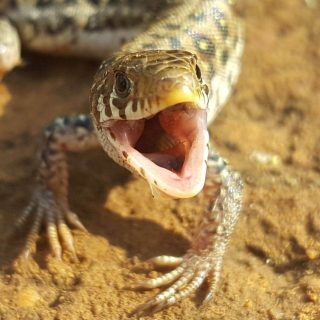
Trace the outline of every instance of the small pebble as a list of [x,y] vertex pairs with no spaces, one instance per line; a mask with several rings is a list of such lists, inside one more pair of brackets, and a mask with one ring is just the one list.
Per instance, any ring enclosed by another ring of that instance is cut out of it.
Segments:
[[255,162],[262,165],[266,165],[270,166],[277,167],[282,163],[281,159],[279,155],[269,153],[262,151],[260,151],[256,150],[252,152],[249,157],[251,161]]
[[29,308],[33,307],[35,304],[41,300],[41,296],[39,294],[35,289],[31,288],[24,288],[18,292],[16,299],[16,303],[18,307]]

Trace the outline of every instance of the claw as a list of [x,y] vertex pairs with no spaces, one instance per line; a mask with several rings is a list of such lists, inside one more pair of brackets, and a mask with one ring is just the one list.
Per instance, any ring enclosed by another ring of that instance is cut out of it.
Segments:
[[69,210],[65,213],[65,216],[68,222],[76,228],[83,231],[87,232],[87,230],[80,220],[77,214]]
[[47,222],[47,233],[50,245],[54,253],[55,257],[57,257],[60,261],[62,258],[62,249],[59,241],[57,229],[56,224],[56,222],[53,215],[52,209],[49,209],[47,213],[46,224]]
[[61,217],[59,217],[58,220],[58,230],[59,234],[65,245],[68,250],[69,251],[70,251],[74,260],[74,261],[78,262],[78,259],[74,245],[73,238],[69,228],[68,227]]
[[201,308],[202,306],[202,308],[206,306],[214,297],[214,296],[219,279],[220,275],[220,270],[216,265],[216,268],[210,278],[210,282],[209,280],[210,286],[206,295],[202,302]]
[[147,312],[145,311],[152,309],[153,306],[155,305],[153,300],[152,300],[148,302],[139,306],[127,315],[130,317],[137,316],[139,316],[138,317],[143,315]]
[[203,300],[201,306],[199,307],[203,308],[213,299],[214,295],[212,291],[208,291],[208,292]]
[[[199,288],[207,277],[212,267],[211,263],[203,261],[203,257],[196,255],[188,255],[183,258],[176,258],[172,259],[171,257],[163,256],[150,259],[153,261],[164,263],[168,261],[176,262],[180,261],[180,266],[168,273],[153,279],[146,280],[140,284],[140,288],[146,289],[150,289],[170,284],[173,284],[166,289],[158,294],[147,302],[137,307],[134,311],[130,313],[130,317],[134,315],[139,316],[157,312],[171,305],[172,305],[186,297],[189,296]],[[214,281],[213,288],[215,288],[215,283]]]
[[177,302],[190,295],[194,292],[201,286],[205,279],[208,271],[204,270],[198,273],[194,279],[179,292],[178,292],[168,299],[167,305],[171,305]]
[[175,267],[181,264],[184,258],[171,256],[163,255],[161,256],[159,256],[149,259],[148,262],[152,263],[158,267]]
[[35,242],[39,232],[41,224],[41,222],[43,214],[43,210],[42,208],[38,208],[37,212],[36,210],[36,215],[30,231],[27,238],[25,247],[23,251],[23,256],[27,258],[29,257],[31,250],[32,246]]
[[[151,300],[145,304],[140,307],[145,306],[142,311],[147,311],[148,308],[151,312],[151,308],[153,313],[157,312],[166,307],[173,304],[179,300],[180,300],[184,297],[179,298],[180,294],[182,294],[178,292],[178,290],[186,285],[188,289],[189,285],[186,284],[192,279],[193,275],[194,277],[194,273],[195,272],[191,271],[186,274],[180,278],[180,279],[167,289],[157,295]],[[184,293],[184,290],[180,291]]]
[[23,226],[31,214],[34,214],[33,221],[31,228],[27,237],[26,244],[22,254],[27,258],[30,255],[32,247],[36,241],[42,222],[44,222],[46,226],[47,235],[49,243],[55,257],[62,261],[62,250],[61,241],[65,245],[66,249],[71,252],[74,261],[78,261],[75,248],[74,246],[72,234],[66,222],[66,221],[79,229],[86,231],[85,227],[82,224],[76,214],[68,210],[67,204],[60,200],[58,202],[52,193],[45,189],[44,190],[40,189],[35,191],[31,201],[17,220],[13,229],[12,234],[13,236],[15,230]]

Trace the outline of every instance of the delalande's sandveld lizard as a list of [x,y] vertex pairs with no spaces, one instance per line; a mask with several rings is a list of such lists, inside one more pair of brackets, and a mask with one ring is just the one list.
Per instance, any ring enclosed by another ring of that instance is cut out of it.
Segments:
[[[65,116],[55,120],[43,131],[43,141],[40,152],[40,164],[32,199],[16,223],[20,227],[29,219],[34,219],[23,253],[27,256],[42,224],[46,226],[49,241],[54,255],[61,259],[62,249],[61,242],[77,258],[69,225],[85,229],[76,214],[70,211],[68,201],[68,174],[66,155],[68,151],[76,152],[101,146],[114,161],[142,177],[155,189],[175,198],[187,198],[195,196],[204,188],[207,203],[201,223],[195,233],[190,250],[182,257],[161,256],[152,259],[153,264],[172,266],[174,270],[157,278],[144,281],[140,287],[151,288],[167,285],[166,289],[134,311],[138,315],[148,311],[156,311],[173,304],[197,290],[206,278],[210,284],[205,301],[209,301],[213,296],[219,279],[223,256],[240,211],[243,185],[240,176],[232,170],[209,143],[208,127],[229,96],[238,77],[243,44],[242,29],[239,21],[233,14],[228,0],[180,1],[122,1],[105,4],[101,1],[33,0],[27,1],[8,1],[0,7],[3,18],[0,22],[0,72],[5,73],[19,62],[19,37],[26,48],[40,51],[82,55],[97,58],[105,58],[95,76],[90,95],[90,115]],[[109,54],[117,49],[116,55]]]

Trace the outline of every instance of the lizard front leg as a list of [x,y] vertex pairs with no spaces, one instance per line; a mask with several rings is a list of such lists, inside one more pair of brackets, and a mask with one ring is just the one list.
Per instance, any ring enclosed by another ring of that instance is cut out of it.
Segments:
[[42,224],[45,224],[50,245],[54,255],[60,259],[62,253],[61,240],[65,246],[73,255],[76,260],[76,253],[74,247],[72,235],[67,224],[72,225],[80,229],[85,230],[85,229],[76,214],[70,211],[68,203],[68,171],[66,159],[66,152],[70,151],[74,152],[78,152],[99,146],[89,115],[78,115],[74,116],[67,116],[56,119],[44,130],[42,144],[39,156],[40,164],[37,175],[35,188],[30,202],[16,222],[15,225],[16,228],[23,226],[29,217],[33,214],[33,222],[27,238],[23,255],[28,256],[35,241]]
[[[235,226],[241,208],[243,184],[239,174],[232,171],[223,159],[216,152],[212,151],[209,154],[207,179],[204,191],[206,198],[209,202],[205,210],[203,218],[194,236],[190,250],[182,258],[167,256],[160,256],[150,260],[157,266],[177,266],[174,270],[157,278],[147,280],[140,284],[139,287],[149,289],[171,284],[168,288],[157,295],[153,299],[138,307],[131,315],[141,315],[147,312],[157,312],[165,307],[169,306],[190,295],[200,287],[206,278],[208,278],[210,287],[204,302],[209,301],[213,296],[216,290],[220,275],[223,257],[229,240]],[[218,194],[216,194],[218,186]]]

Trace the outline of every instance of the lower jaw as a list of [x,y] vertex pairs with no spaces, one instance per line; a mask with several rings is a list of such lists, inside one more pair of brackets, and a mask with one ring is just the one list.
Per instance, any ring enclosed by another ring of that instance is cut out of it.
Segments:
[[[160,115],[169,123],[168,131],[178,136],[183,135],[188,146],[184,154],[180,154],[184,161],[178,167],[174,168],[164,164],[167,160],[174,158],[164,153],[146,153],[141,146],[137,149],[137,143],[143,132],[146,120],[138,120],[126,121],[120,120],[116,122],[110,127],[98,129],[98,135],[104,135],[108,142],[112,144],[113,148],[118,154],[129,169],[143,177],[153,186],[168,195],[175,198],[187,198],[197,195],[202,189],[205,181],[206,169],[206,162],[208,154],[208,146],[209,138],[207,128],[206,110],[201,110],[191,109],[186,111],[178,109],[171,112],[169,107],[167,114]],[[111,149],[104,146],[107,152]],[[110,154],[111,158],[116,158]]]

